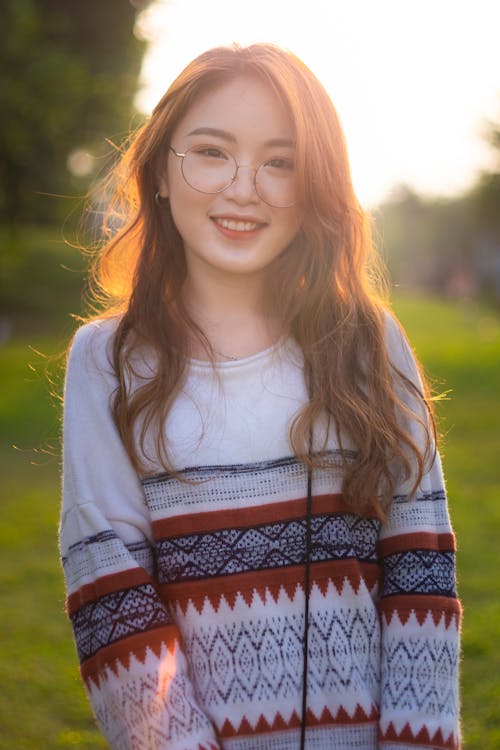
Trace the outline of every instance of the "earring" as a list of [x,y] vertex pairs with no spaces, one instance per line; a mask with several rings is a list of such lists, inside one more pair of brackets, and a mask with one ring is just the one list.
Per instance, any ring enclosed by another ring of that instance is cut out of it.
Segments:
[[160,207],[162,207],[162,202],[163,204],[162,197],[159,192],[158,190],[155,194],[154,199],[156,204]]

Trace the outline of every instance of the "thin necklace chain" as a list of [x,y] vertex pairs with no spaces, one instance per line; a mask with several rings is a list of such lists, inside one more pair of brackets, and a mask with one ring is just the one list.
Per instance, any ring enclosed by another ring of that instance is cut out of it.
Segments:
[[237,361],[241,358],[240,357],[232,355],[228,355],[223,353],[212,347],[212,351],[217,355],[224,358],[230,361]]
[[216,349],[212,346],[211,345],[212,352],[220,357],[221,357],[229,361],[238,361],[244,358],[243,356],[228,355]]

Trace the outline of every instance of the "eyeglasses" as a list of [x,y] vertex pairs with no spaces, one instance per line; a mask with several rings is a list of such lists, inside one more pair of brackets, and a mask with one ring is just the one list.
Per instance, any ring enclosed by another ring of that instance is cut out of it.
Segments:
[[181,170],[186,183],[195,190],[208,194],[215,194],[223,192],[233,184],[237,177],[239,169],[245,168],[254,170],[254,185],[259,198],[272,207],[284,208],[293,206],[297,199],[296,173],[293,159],[286,157],[274,157],[262,162],[258,167],[252,167],[248,165],[238,165],[232,154],[218,146],[204,144],[191,147],[184,153],[179,153],[171,146],[169,147],[174,155],[182,159]]

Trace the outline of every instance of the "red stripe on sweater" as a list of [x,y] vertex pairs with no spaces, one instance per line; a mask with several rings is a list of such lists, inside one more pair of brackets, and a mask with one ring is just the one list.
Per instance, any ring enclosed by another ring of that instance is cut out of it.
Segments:
[[394,742],[402,744],[407,744],[432,748],[432,750],[457,750],[460,746],[459,740],[451,733],[448,737],[444,737],[441,729],[439,729],[431,736],[428,729],[425,725],[415,735],[408,722],[398,734],[391,721],[385,732],[379,731],[378,738],[379,742]]
[[70,616],[82,606],[89,603],[97,600],[111,593],[128,589],[147,583],[154,585],[154,581],[143,568],[137,567],[104,576],[99,578],[92,582],[81,587],[67,598],[67,611]]
[[390,537],[381,540],[378,545],[378,551],[381,558],[397,552],[421,549],[441,551],[455,551],[456,547],[454,533],[449,533],[415,532]]
[[374,704],[369,712],[365,711],[358,703],[353,714],[351,714],[341,705],[333,715],[329,709],[325,707],[320,717],[318,719],[309,708],[307,714],[307,726],[340,725],[345,725],[362,724],[378,720],[380,714],[377,708]]
[[395,615],[403,625],[407,622],[413,612],[421,626],[430,613],[434,623],[437,627],[444,616],[447,629],[452,621],[457,627],[461,618],[461,604],[456,598],[418,594],[410,595],[397,595],[385,597],[379,601],[379,611],[388,625]]
[[[301,726],[301,721],[297,713],[293,712],[289,721],[285,721],[278,711],[271,722],[261,715],[254,726],[245,718],[236,726],[226,718],[219,732],[220,736],[225,739],[259,734],[263,734],[296,729]],[[370,712],[366,712],[361,706],[357,705],[353,714],[348,713],[346,709],[342,706],[333,714],[326,706],[318,718],[309,708],[307,712],[307,727],[315,727],[333,725],[339,726],[364,724],[374,722],[379,718],[379,713],[376,707],[372,706]]]
[[[160,585],[162,599],[177,603],[185,614],[188,604],[192,603],[200,615],[206,602],[209,602],[216,612],[219,608],[223,599],[233,608],[239,596],[250,606],[255,595],[259,596],[263,599],[270,595],[276,602],[281,592],[285,592],[291,600],[299,587],[303,591],[305,573],[303,565],[255,572],[251,572],[194,581],[183,581]],[[363,581],[370,592],[378,582],[380,575],[379,566],[375,563],[361,563],[355,560],[317,562],[311,565],[311,580],[325,596],[331,582],[340,594],[347,580],[356,593]]]
[[[207,533],[229,528],[248,528],[258,525],[276,522],[285,522],[289,520],[300,519],[305,516],[306,498],[302,498],[266,504],[258,507],[247,507],[197,513],[155,520],[152,524],[154,539],[162,539],[190,534]],[[313,498],[312,511],[314,515],[329,513],[346,513],[350,512],[341,494],[328,494]]]
[[252,725],[245,716],[238,726],[234,726],[227,718],[218,733],[224,739],[264,733],[269,733],[275,731],[282,731],[301,727],[301,721],[297,713],[294,710],[289,721],[285,721],[278,711],[275,716],[272,723],[271,723],[261,715],[256,725]]
[[156,629],[126,637],[113,644],[104,647],[91,657],[81,664],[80,669],[82,677],[87,683],[91,680],[99,687],[103,672],[108,669],[117,675],[120,666],[130,671],[130,661],[133,656],[143,665],[148,652],[152,652],[157,658],[161,659],[161,652],[165,647],[171,654],[178,643],[178,632],[176,626],[168,625]]

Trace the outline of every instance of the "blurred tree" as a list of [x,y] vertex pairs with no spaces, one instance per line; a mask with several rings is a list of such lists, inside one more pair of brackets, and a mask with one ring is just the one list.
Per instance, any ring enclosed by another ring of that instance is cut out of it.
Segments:
[[[119,137],[128,130],[144,46],[133,34],[137,9],[148,3],[123,0],[2,0],[0,11],[0,111],[0,220],[11,225],[22,222],[43,223],[59,220],[61,209],[60,201],[42,196],[84,191],[92,163],[92,153],[98,153],[105,137]],[[72,162],[73,178],[68,169],[68,159],[73,152]],[[69,211],[66,204],[62,211],[63,215]]]
[[425,287],[439,290],[446,287],[456,269],[468,266],[468,255],[473,232],[470,201],[464,196],[447,199],[434,199],[421,197],[406,186],[400,186],[385,203],[374,213],[382,250],[394,283],[405,288]]
[[490,170],[482,173],[470,192],[469,197],[472,209],[474,224],[477,229],[474,249],[475,265],[481,284],[482,291],[493,300],[500,304],[500,123],[489,123],[487,138],[492,148],[495,163]]
[[490,123],[488,129],[487,138],[491,146],[496,162],[491,170],[481,174],[471,192],[471,196],[474,206],[476,219],[496,240],[500,245],[500,124]]
[[494,157],[490,171],[483,172],[469,191],[450,199],[424,198],[402,185],[375,212],[375,219],[381,247],[394,283],[404,287],[425,287],[457,297],[468,297],[481,294],[500,304],[500,124],[490,124],[487,137],[492,147]]

